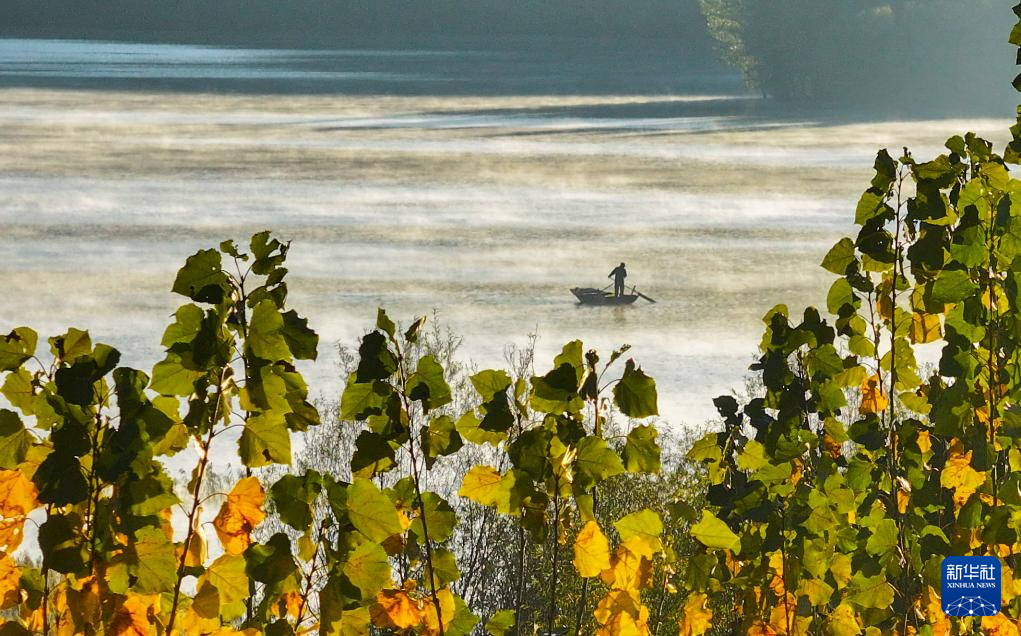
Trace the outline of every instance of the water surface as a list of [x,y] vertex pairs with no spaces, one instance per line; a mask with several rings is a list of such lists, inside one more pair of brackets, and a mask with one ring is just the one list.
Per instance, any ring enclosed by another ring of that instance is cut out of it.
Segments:
[[[0,40],[0,244],[5,294],[0,310],[0,330],[26,323],[49,335],[74,324],[123,349],[124,363],[148,369],[160,357],[159,336],[180,300],[169,293],[175,270],[195,250],[268,228],[293,243],[289,264],[291,303],[322,336],[319,361],[306,367],[314,392],[333,397],[340,391],[335,342],[355,343],[381,305],[402,320],[432,312],[464,338],[464,353],[483,365],[501,365],[504,348],[538,331],[542,365],[570,338],[606,350],[624,343],[660,385],[661,410],[674,426],[698,424],[713,415],[711,398],[740,385],[761,333],[760,316],[780,301],[795,309],[822,302],[832,277],[816,266],[834,241],[853,231],[853,210],[877,148],[910,146],[922,157],[938,152],[945,137],[968,130],[996,136],[1007,120],[971,119],[880,121],[864,117],[781,114],[742,92],[734,77],[706,67],[685,70],[652,54],[602,68],[579,57],[549,61],[530,50],[266,50],[43,40]],[[624,308],[579,308],[567,290],[574,286],[603,286],[610,269],[626,260],[631,282],[659,302]]]

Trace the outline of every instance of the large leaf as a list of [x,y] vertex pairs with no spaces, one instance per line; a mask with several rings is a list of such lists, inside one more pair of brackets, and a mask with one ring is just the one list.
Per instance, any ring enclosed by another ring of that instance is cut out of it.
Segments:
[[359,588],[363,599],[371,598],[391,584],[391,570],[387,554],[381,546],[370,541],[361,544],[350,554],[343,568],[344,573],[352,583]]
[[239,480],[227,497],[213,523],[215,529],[227,554],[241,555],[252,543],[251,532],[265,519],[265,493],[256,477],[247,477]]
[[28,451],[33,442],[33,438],[26,428],[17,414],[5,409],[0,409],[0,469],[12,469],[25,460]]
[[469,499],[484,506],[494,505],[501,489],[502,476],[495,468],[483,465],[476,465],[471,468],[463,479],[458,495]]
[[197,302],[216,304],[222,303],[230,288],[229,280],[221,267],[221,254],[216,250],[210,249],[200,251],[187,258],[185,265],[179,271],[172,288],[173,292],[186,296]]
[[704,545],[711,548],[728,549],[736,554],[740,552],[741,543],[740,539],[729,527],[726,523],[719,519],[711,512],[703,509],[701,520],[691,528],[691,533],[694,538]]
[[619,456],[606,443],[603,439],[593,436],[589,436],[580,441],[577,448],[577,456],[575,460],[576,474],[575,480],[577,485],[584,489],[588,488],[608,478],[626,472]]
[[635,428],[628,434],[623,453],[623,459],[626,469],[631,472],[659,473],[661,465],[661,450],[656,441],[658,433],[653,426],[644,425]]
[[271,493],[277,513],[283,521],[297,530],[304,531],[310,527],[313,520],[313,506],[323,489],[322,477],[316,470],[309,470],[303,475],[283,475],[271,488]]
[[610,568],[610,550],[608,540],[601,530],[598,523],[594,520],[586,523],[576,538],[574,545],[574,563],[577,570],[580,575],[587,578],[597,576],[603,571]]
[[10,371],[16,369],[33,356],[35,352],[38,337],[35,331],[26,327],[19,327],[4,335],[0,335],[0,371]]
[[622,413],[633,418],[643,418],[658,415],[656,382],[636,366],[633,360],[629,359],[625,366],[625,370],[620,380],[614,387],[613,391],[615,402]]
[[239,439],[239,454],[243,464],[250,467],[260,467],[275,463],[290,465],[291,461],[291,455],[290,432],[286,425],[286,421],[271,414],[260,414],[250,418],[246,423]]
[[451,402],[451,390],[444,377],[444,369],[432,355],[426,355],[419,360],[416,370],[410,377],[407,384],[407,394],[411,399],[420,401],[425,412],[445,405]]
[[397,511],[392,501],[369,480],[364,478],[356,478],[347,489],[347,502],[348,516],[355,528],[371,540],[377,543],[381,543],[393,535],[401,533],[402,529]]
[[260,302],[253,308],[249,322],[247,344],[253,354],[257,357],[267,361],[275,362],[279,360],[290,361],[292,357],[287,341],[284,337],[285,326],[283,317],[273,301],[267,299]]
[[162,529],[149,527],[137,531],[130,547],[133,556],[131,568],[135,575],[134,590],[144,594],[151,594],[172,590],[177,579],[177,567],[178,563],[174,544],[167,537]]

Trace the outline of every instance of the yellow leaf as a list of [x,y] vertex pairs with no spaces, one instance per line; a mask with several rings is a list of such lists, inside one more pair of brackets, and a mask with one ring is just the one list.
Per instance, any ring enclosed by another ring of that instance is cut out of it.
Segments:
[[918,431],[916,443],[922,453],[928,453],[931,449],[931,442],[930,433],[924,430]]
[[221,621],[218,615],[214,618],[207,618],[201,615],[193,606],[188,608],[183,614],[179,613],[179,617],[175,624],[180,626],[182,633],[187,634],[209,634],[214,632],[221,627]]
[[711,620],[714,614],[707,606],[707,595],[694,593],[686,599],[683,609],[683,616],[680,622],[679,636],[702,636],[712,625]]
[[870,414],[882,412],[888,407],[889,403],[879,384],[879,378],[878,374],[874,374],[866,379],[861,386],[862,395],[861,399],[860,410],[860,414]]
[[972,450],[962,454],[963,446],[960,441],[955,441],[952,445],[944,468],[941,473],[940,482],[943,487],[954,490],[954,501],[958,507],[963,505],[976,490],[980,486],[984,483],[986,478],[985,474],[975,471],[971,466]]
[[207,555],[207,549],[205,537],[201,524],[195,528],[189,543],[185,557],[185,567],[199,567],[204,565]]
[[913,313],[909,336],[912,342],[918,344],[922,344],[932,342],[937,340],[941,337],[940,320],[937,314]]
[[774,575],[768,586],[778,598],[783,598],[786,593],[786,589],[784,583],[784,566],[783,554],[779,549],[770,554],[769,561],[769,566]]
[[651,574],[651,561],[633,552],[625,544],[620,546],[611,558],[611,566],[600,574],[601,579],[612,589],[632,591],[637,591],[648,586]]
[[860,624],[857,616],[851,606],[842,602],[833,612],[831,612],[826,623],[826,633],[830,636],[856,636],[862,633]]
[[0,547],[2,552],[11,553],[20,545],[23,537],[23,528],[25,520],[30,512],[39,506],[35,485],[19,470],[0,470]]
[[20,570],[17,565],[6,553],[0,560],[0,610],[7,609],[18,605],[21,601]]
[[501,486],[502,476],[496,469],[485,465],[476,465],[466,474],[457,495],[469,499],[485,506],[493,505],[496,501]]
[[159,595],[141,595],[130,593],[126,599],[116,611],[110,626],[110,636],[149,636],[153,626],[152,619],[156,616],[159,599]]
[[419,601],[413,598],[403,589],[392,589],[379,592],[376,598],[376,602],[370,609],[370,614],[374,625],[381,628],[400,629],[408,629],[416,626],[422,622],[424,614],[422,607]]
[[241,555],[251,544],[251,532],[265,517],[264,505],[265,501],[265,493],[257,478],[249,477],[240,480],[235,486],[222,506],[213,524],[226,553],[233,555]]
[[599,624],[604,625],[610,622],[613,616],[622,612],[634,615],[638,614],[641,606],[640,595],[638,592],[632,592],[624,590],[610,590],[601,600],[594,611],[594,615]]
[[621,613],[613,616],[607,624],[599,628],[596,632],[597,636],[649,636],[648,627],[637,620],[630,614],[626,613]]
[[991,616],[985,616],[981,618],[982,633],[988,636],[1019,636],[1019,632],[1018,625],[1013,621],[1005,616],[1002,612]]
[[838,584],[838,587],[842,589],[847,586],[852,577],[851,566],[851,560],[849,556],[841,553],[835,553],[831,558],[830,571],[833,575],[835,580]]
[[902,490],[898,490],[896,494],[898,512],[905,515],[909,501],[909,494]]
[[589,521],[579,533],[574,545],[574,563],[580,575],[585,578],[597,576],[603,571],[610,568],[610,551],[608,541],[596,521]]
[[[436,591],[436,598],[439,600],[440,610],[444,634],[456,613],[456,607],[454,597],[449,588],[444,588]],[[424,626],[421,632],[422,636],[439,636],[441,631],[436,609],[433,599],[430,596],[423,599],[425,605],[424,610]]]
[[776,636],[776,631],[764,623],[760,620],[757,620],[752,623],[747,632],[747,636]]

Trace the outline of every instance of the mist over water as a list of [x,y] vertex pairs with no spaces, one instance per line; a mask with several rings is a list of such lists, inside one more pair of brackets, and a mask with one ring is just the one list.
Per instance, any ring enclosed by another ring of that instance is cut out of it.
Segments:
[[[877,148],[910,146],[919,158],[938,153],[946,136],[972,130],[1001,141],[1008,124],[1005,118],[879,121],[864,115],[783,114],[744,93],[736,77],[704,62],[685,68],[682,51],[647,50],[642,56],[586,65],[580,55],[546,59],[526,46],[467,50],[275,50],[43,40],[0,40],[0,238],[6,294],[0,309],[0,332],[25,323],[50,336],[74,325],[123,350],[123,363],[146,370],[162,356],[159,336],[182,299],[169,293],[177,267],[195,250],[267,228],[294,242],[289,257],[291,303],[321,335],[320,359],[305,367],[313,393],[336,398],[341,388],[334,343],[355,344],[381,306],[403,321],[435,310],[443,324],[464,337],[463,354],[483,366],[501,365],[504,348],[539,332],[538,370],[543,372],[560,346],[574,337],[606,352],[623,343],[659,384],[661,412],[672,425],[696,425],[713,416],[712,397],[740,386],[761,334],[760,317],[777,302],[793,310],[823,302],[832,277],[816,266],[834,241],[853,232],[853,211]],[[567,289],[576,286],[602,287],[611,268],[627,261],[630,283],[660,302],[623,308],[579,308]]]

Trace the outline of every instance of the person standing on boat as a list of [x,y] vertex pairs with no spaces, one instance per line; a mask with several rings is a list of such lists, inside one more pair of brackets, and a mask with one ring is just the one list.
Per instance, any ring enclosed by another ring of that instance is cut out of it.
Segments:
[[621,262],[619,266],[614,269],[608,276],[608,278],[614,278],[614,296],[617,297],[624,295],[625,289],[625,280],[627,276],[627,272],[625,268],[625,263]]

